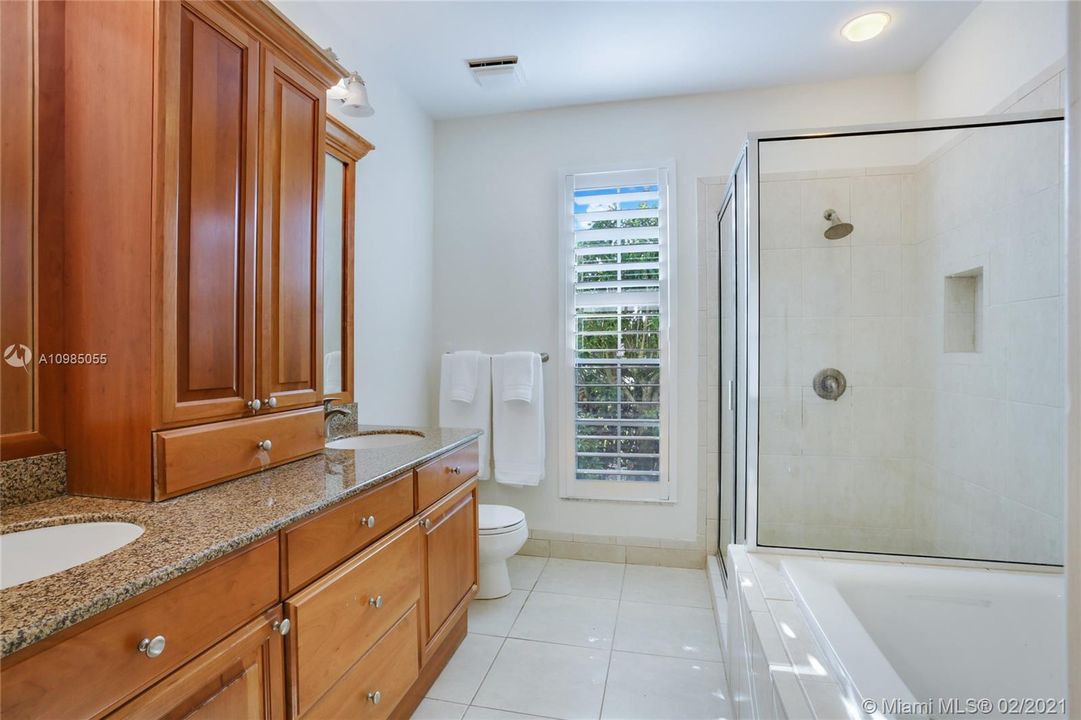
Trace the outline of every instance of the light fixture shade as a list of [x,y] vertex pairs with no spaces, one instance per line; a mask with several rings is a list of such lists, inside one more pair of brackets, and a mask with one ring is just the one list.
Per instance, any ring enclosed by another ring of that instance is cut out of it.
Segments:
[[365,83],[361,77],[355,73],[349,78],[347,85],[347,95],[342,100],[343,105],[342,112],[347,115],[357,117],[367,117],[374,114],[374,109],[370,103]]
[[856,17],[845,24],[841,31],[842,36],[852,42],[863,42],[879,35],[891,21],[891,16],[884,12],[872,12]]
[[327,90],[327,98],[333,100],[344,100],[348,95],[347,79],[343,77],[340,81]]

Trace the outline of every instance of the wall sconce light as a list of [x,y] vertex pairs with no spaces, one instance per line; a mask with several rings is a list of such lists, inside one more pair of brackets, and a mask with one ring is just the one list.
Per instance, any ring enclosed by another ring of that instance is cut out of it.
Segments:
[[[369,99],[365,82],[357,72],[353,72],[347,77],[342,79],[327,91],[327,100],[339,103],[344,114],[355,117],[368,117],[375,113]],[[339,60],[337,54],[329,47],[324,51],[337,62]]]

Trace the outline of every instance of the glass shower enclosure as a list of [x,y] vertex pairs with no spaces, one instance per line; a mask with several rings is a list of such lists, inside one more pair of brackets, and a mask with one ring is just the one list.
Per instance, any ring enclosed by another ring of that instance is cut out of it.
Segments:
[[1051,565],[1063,563],[1065,391],[1064,344],[1063,121],[1058,111],[942,121],[752,135],[736,166],[718,220],[720,269],[716,332],[718,345],[719,545],[745,541],[749,546]]

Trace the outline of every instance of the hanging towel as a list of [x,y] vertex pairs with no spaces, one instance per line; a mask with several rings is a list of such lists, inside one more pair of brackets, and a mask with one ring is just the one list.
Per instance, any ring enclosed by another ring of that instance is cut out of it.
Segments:
[[471,403],[474,398],[478,383],[479,367],[481,354],[477,351],[463,351],[450,353],[451,376],[450,381],[450,396],[452,400],[465,403]]
[[439,425],[445,427],[481,429],[483,433],[479,439],[479,468],[478,479],[485,480],[490,479],[491,399],[492,390],[491,379],[491,356],[476,353],[475,391],[470,402],[461,402],[451,398],[453,383],[454,353],[442,355],[439,401]]
[[534,360],[539,358],[538,353],[528,352],[512,352],[503,354],[503,378],[501,386],[504,400],[513,400],[525,402],[531,402],[534,395],[534,379],[540,376],[539,363],[535,372],[534,367]]
[[[493,445],[494,477],[498,483],[520,486],[536,486],[545,476],[545,430],[543,380],[540,355],[535,353],[511,353],[492,357],[493,429]],[[530,401],[524,403],[519,399],[510,399],[506,393],[507,375],[517,355],[531,355]]]
[[325,353],[324,358],[324,393],[334,393],[342,391],[342,355],[341,351],[336,350]]

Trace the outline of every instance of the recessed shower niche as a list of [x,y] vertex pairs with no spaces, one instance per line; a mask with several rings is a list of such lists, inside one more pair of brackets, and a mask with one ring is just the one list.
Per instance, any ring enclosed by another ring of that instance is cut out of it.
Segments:
[[983,268],[977,267],[972,269],[945,277],[943,314],[944,353],[976,353],[981,351],[982,340]]

